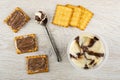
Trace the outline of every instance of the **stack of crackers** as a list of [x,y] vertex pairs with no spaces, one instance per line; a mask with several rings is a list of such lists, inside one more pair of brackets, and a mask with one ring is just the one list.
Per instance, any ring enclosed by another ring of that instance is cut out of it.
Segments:
[[54,17],[53,18],[53,22],[52,23],[56,25],[66,27],[70,26],[78,28],[81,30],[84,30],[93,16],[94,14],[90,11],[82,6],[76,6],[69,4],[65,5],[57,5]]

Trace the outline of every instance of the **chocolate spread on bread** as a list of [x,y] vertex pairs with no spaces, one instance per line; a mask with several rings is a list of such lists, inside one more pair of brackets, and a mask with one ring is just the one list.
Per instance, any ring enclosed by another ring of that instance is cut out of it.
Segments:
[[28,65],[28,69],[32,71],[41,70],[43,70],[47,68],[46,59],[47,58],[31,58],[30,60],[29,58]]
[[15,12],[11,14],[11,18],[8,19],[7,24],[13,28],[13,29],[17,29],[22,27],[26,22],[26,18],[24,14],[25,13],[23,13],[20,11],[16,10]]
[[21,49],[21,52],[28,52],[26,51],[31,50],[35,48],[36,42],[35,44],[35,39],[34,38],[29,36],[29,37],[24,38],[20,39],[17,40],[17,47],[20,51]]

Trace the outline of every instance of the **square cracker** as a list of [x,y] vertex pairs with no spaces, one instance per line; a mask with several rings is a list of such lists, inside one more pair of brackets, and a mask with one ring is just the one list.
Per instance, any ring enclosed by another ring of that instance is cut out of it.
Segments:
[[38,55],[36,56],[28,56],[26,57],[27,63],[27,70],[28,74],[31,74],[44,72],[48,72],[48,59],[47,55]]
[[79,6],[82,10],[81,16],[80,19],[78,26],[79,29],[84,30],[93,16],[94,14],[92,12],[85,8],[81,6]]
[[73,10],[72,9],[62,5],[57,5],[55,13],[53,19],[53,23],[52,21],[53,24],[65,27],[68,27],[69,25],[70,20],[72,15]]
[[74,27],[78,27],[78,25],[80,18],[82,10],[81,8],[73,5],[67,4],[66,6],[73,9],[73,13],[70,21],[70,26]]
[[27,34],[29,35],[24,35],[15,37],[15,42],[16,52],[19,54],[30,52],[34,52],[38,50],[37,42],[36,37],[36,35],[34,34]]
[[30,18],[21,8],[17,7],[15,9],[11,14],[12,15],[9,15],[4,21],[9,27],[10,25],[10,27],[15,33],[19,31],[30,19]]

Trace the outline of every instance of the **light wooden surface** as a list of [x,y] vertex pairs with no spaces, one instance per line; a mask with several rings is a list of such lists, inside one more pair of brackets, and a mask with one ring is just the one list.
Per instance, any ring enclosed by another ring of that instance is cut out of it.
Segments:
[[[120,80],[120,1],[118,0],[0,0],[0,80]],[[56,5],[57,4],[68,4],[68,3],[77,5],[81,5],[84,6],[92,11],[95,15],[85,31],[89,32],[93,32],[99,34],[104,38],[108,45],[110,52],[109,58],[102,68],[97,71],[91,72],[82,72],[78,71],[75,69],[73,67],[69,62],[67,58],[66,50],[68,43],[72,37],[81,33],[82,32],[78,29],[74,28],[64,28],[56,26],[51,24],[52,19]],[[16,54],[15,49],[13,37],[24,34],[28,34],[30,33],[34,33],[37,35],[39,44],[39,51],[37,52],[22,54],[20,55]],[[50,44],[43,27],[35,23],[34,18],[34,13],[39,10],[43,10],[47,13],[49,17],[50,22],[49,20],[48,26],[50,29],[54,37],[58,47],[61,53],[63,61],[61,63],[57,63],[55,54],[52,51]],[[33,55],[37,55],[40,54],[48,54],[49,56],[49,72],[47,73],[41,73],[30,75],[29,76],[26,72],[26,65],[25,56]],[[22,8],[31,18],[31,20],[17,33],[13,33],[7,25],[3,23],[3,21],[13,10],[17,6]],[[53,54],[50,56],[51,52]]]

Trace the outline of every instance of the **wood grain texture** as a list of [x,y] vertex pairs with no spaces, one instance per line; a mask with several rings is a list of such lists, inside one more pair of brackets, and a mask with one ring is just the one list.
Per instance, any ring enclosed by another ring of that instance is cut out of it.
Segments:
[[[120,80],[120,29],[120,1],[118,0],[0,0],[0,80]],[[66,50],[67,48],[68,43],[72,37],[81,33],[81,32],[83,32],[78,29],[74,28],[65,28],[56,26],[52,24],[51,24],[56,4],[68,4],[81,5],[89,9],[93,12],[94,12],[94,16],[90,23],[87,27],[85,31],[89,32],[93,32],[97,34],[99,34],[104,38],[108,45],[110,52],[109,57],[106,63],[102,68],[97,71],[91,72],[84,72],[78,71],[72,67],[67,58]],[[19,35],[28,34],[30,33],[34,33],[37,35],[39,44],[39,51],[37,52],[22,54],[20,55],[16,54],[14,43],[14,37]],[[49,65],[50,71],[47,73],[41,73],[30,75],[27,74],[26,69],[26,65],[25,56],[33,55],[37,55],[39,54],[48,54],[49,58]],[[34,21],[34,13],[39,10],[42,10],[46,12],[49,17],[50,22],[49,20],[48,26],[50,29],[54,37],[58,47],[61,53],[63,61],[59,64],[56,60],[56,57],[52,50],[52,49],[43,27],[38,24]],[[23,9],[32,19],[17,33],[13,33],[7,25],[3,23],[3,20],[12,12],[15,7],[19,7]]]

